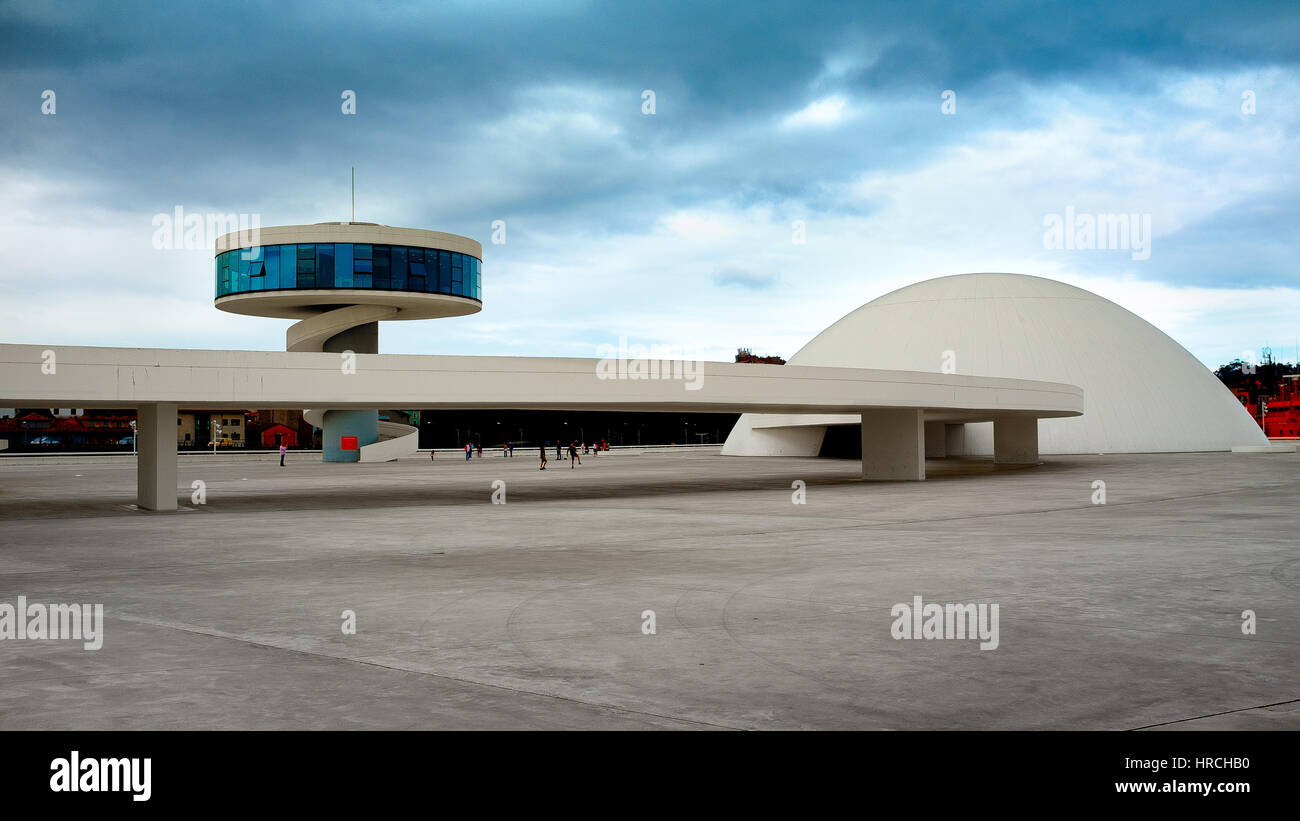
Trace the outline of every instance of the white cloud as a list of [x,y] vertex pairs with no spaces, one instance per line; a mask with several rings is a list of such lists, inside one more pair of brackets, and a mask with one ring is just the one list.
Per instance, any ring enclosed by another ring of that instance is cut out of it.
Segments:
[[783,127],[790,128],[825,127],[836,125],[843,121],[847,114],[847,99],[840,95],[834,95],[811,102],[802,109],[787,116],[782,122]]

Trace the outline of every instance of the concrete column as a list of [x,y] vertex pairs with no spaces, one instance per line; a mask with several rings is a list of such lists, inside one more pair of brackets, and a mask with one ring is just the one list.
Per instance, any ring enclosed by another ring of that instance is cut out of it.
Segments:
[[997,418],[993,421],[994,444],[994,462],[1004,464],[1038,464],[1038,421],[1034,416],[1017,415]]
[[379,322],[371,322],[356,326],[331,337],[322,343],[322,351],[340,353],[349,350],[359,354],[378,354],[378,342]]
[[177,510],[177,404],[159,403],[140,406],[137,410],[137,505],[143,509],[164,511]]
[[[326,462],[359,462],[359,450],[344,451],[341,447],[342,438],[346,436],[356,436],[358,448],[378,441],[378,410],[329,410],[324,413],[322,432],[322,460]],[[322,345],[322,351],[338,353],[350,350],[357,354],[378,354],[379,322],[371,322],[353,327],[326,340]]]
[[862,467],[864,480],[903,480],[918,481],[925,479],[925,443],[923,411],[910,409],[874,409],[862,411]]
[[962,423],[945,425],[945,451],[947,456],[966,456],[966,425]]
[[371,410],[329,410],[324,413],[322,433],[322,460],[328,462],[357,462],[360,457],[359,450],[342,450],[342,439],[346,436],[356,436],[358,448],[378,441],[378,412]]
[[946,424],[941,422],[926,422],[924,426],[925,446],[925,458],[943,458],[947,456],[946,445]]

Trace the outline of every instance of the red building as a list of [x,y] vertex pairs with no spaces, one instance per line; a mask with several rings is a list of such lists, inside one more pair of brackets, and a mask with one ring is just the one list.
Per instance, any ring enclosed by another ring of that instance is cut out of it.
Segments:
[[282,444],[287,447],[294,448],[298,446],[298,431],[278,422],[261,432],[261,443],[264,448],[277,448]]
[[1269,438],[1300,438],[1300,374],[1283,375],[1277,382],[1276,392],[1270,396],[1263,396],[1251,390],[1249,386],[1240,386],[1233,390],[1236,395]]
[[125,409],[96,410],[87,408],[78,416],[58,415],[59,409],[17,409],[17,417],[0,419],[0,439],[6,439],[11,450],[99,450],[130,449],[133,435],[131,424],[134,419],[134,411]]

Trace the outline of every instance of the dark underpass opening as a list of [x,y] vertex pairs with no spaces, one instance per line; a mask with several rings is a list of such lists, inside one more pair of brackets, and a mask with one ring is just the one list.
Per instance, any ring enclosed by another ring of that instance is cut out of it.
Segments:
[[849,425],[832,425],[827,427],[818,456],[822,457],[860,460],[862,455],[861,450],[861,424],[851,424]]

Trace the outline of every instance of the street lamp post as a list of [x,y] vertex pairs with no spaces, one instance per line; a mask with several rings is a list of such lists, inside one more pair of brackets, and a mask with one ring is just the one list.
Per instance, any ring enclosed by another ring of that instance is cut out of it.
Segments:
[[130,426],[132,430],[133,450],[133,454],[137,454],[137,424],[136,420],[130,421]]
[[212,439],[213,447],[213,455],[216,456],[217,442],[223,427],[214,420],[212,421],[213,433]]

